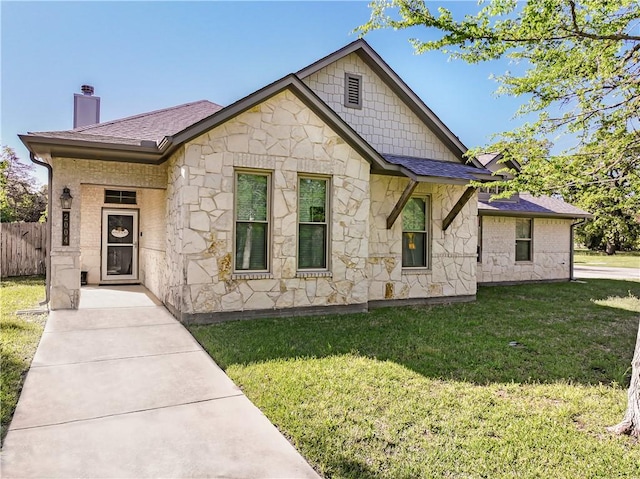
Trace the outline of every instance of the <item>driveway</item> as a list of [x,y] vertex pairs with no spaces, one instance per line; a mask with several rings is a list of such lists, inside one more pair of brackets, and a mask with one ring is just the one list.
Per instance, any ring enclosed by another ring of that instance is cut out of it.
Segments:
[[595,278],[606,279],[631,280],[640,281],[640,269],[632,268],[621,268],[598,266],[574,265],[574,277],[582,279],[597,279]]
[[82,288],[81,309],[74,311],[51,311],[1,453],[2,478],[65,478],[78,477],[107,478],[188,478],[195,477],[228,478],[315,478],[319,477],[291,445],[211,359],[181,324],[177,321],[142,287]]

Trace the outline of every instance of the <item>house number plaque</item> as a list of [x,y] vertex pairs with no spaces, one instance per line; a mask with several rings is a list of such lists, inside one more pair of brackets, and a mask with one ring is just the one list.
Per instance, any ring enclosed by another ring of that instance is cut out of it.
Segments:
[[69,246],[70,242],[70,211],[62,211],[62,246]]

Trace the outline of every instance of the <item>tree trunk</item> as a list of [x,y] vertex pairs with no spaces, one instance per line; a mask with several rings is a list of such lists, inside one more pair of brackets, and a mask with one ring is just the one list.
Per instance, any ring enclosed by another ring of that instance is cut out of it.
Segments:
[[628,403],[627,410],[622,421],[618,424],[607,428],[608,431],[617,434],[628,434],[635,437],[640,437],[640,323],[638,331],[634,355],[632,361],[632,368],[631,379],[628,394]]
[[611,242],[607,242],[606,246],[605,251],[607,255],[614,255],[616,250],[616,249],[615,245]]

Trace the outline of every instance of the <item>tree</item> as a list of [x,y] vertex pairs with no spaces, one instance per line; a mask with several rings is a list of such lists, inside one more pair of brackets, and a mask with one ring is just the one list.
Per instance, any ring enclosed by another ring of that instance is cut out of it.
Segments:
[[[477,13],[458,20],[445,8],[432,9],[422,0],[373,0],[370,21],[356,29],[362,34],[381,28],[403,29],[424,27],[439,34],[435,40],[411,40],[417,54],[438,49],[457,59],[472,63],[508,58],[517,65],[517,74],[507,73],[497,77],[499,94],[525,97],[517,114],[529,120],[513,130],[497,134],[492,143],[469,151],[470,156],[485,151],[502,151],[504,162],[513,159],[522,164],[522,171],[511,181],[496,181],[492,186],[502,186],[505,197],[521,190],[537,194],[560,194],[576,203],[605,214],[620,224],[629,218],[636,218],[640,206],[640,36],[635,34],[640,16],[640,3],[634,0],[539,0],[523,3],[512,0],[494,0],[480,7]],[[615,432],[640,435],[640,340],[637,344],[629,394],[630,408],[623,426],[614,428]],[[572,146],[557,153],[554,146],[559,138]],[[621,241],[619,233],[604,240],[612,246]]]
[[37,222],[42,220],[47,206],[47,196],[46,187],[37,188],[35,181],[32,175],[33,165],[26,165],[20,162],[13,149],[3,145],[0,162],[0,222]]

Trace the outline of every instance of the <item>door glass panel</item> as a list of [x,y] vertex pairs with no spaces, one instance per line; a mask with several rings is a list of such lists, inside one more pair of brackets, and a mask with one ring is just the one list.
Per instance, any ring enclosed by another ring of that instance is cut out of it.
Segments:
[[108,215],[108,243],[111,244],[133,244],[133,217],[130,215]]
[[128,275],[132,274],[133,246],[108,246],[107,251],[107,276],[122,275]]

